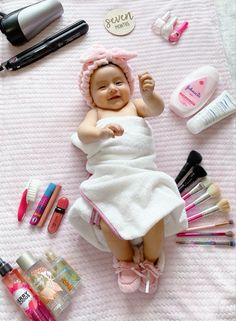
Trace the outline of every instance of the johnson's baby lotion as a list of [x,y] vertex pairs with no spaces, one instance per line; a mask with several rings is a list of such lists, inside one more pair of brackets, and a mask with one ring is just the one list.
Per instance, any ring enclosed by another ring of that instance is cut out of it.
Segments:
[[170,99],[170,103],[169,108],[173,111],[178,115],[183,118],[188,117],[194,114],[204,106],[215,91],[216,87],[219,77],[218,71],[212,66],[208,65],[204,65],[187,76],[177,87],[173,92]]

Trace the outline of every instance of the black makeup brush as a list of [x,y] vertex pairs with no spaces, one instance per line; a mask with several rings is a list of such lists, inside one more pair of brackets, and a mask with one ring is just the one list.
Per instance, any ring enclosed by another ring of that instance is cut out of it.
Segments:
[[191,172],[184,181],[178,188],[180,193],[182,193],[186,187],[187,187],[199,178],[201,177],[205,177],[207,174],[207,173],[204,169],[204,168],[199,165],[195,165],[193,168],[192,174]]
[[198,164],[202,161],[202,157],[201,154],[194,150],[192,150],[189,154],[187,160],[187,161],[179,173],[175,180],[175,181],[178,185],[179,182],[187,173],[193,166]]

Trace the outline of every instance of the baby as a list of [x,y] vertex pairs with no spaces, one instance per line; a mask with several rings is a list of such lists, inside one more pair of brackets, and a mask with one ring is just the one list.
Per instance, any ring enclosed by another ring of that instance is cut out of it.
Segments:
[[71,222],[79,231],[80,235],[99,249],[112,252],[114,259],[114,266],[118,275],[118,284],[121,291],[126,293],[138,290],[147,293],[154,293],[157,288],[159,277],[164,267],[164,253],[163,248],[164,236],[172,235],[186,228],[187,224],[184,202],[181,198],[174,180],[163,172],[157,171],[155,163],[155,155],[153,146],[151,128],[143,117],[156,116],[162,113],[164,106],[163,100],[154,90],[155,83],[148,71],[139,75],[139,85],[142,98],[132,99],[134,81],[128,61],[137,55],[120,49],[108,51],[102,47],[96,47],[89,55],[82,60],[83,65],[80,77],[80,87],[82,95],[91,108],[80,125],[77,132],[72,137],[72,142],[87,154],[87,163],[86,167],[91,176],[81,184],[80,189],[81,196],[70,209],[69,218]]

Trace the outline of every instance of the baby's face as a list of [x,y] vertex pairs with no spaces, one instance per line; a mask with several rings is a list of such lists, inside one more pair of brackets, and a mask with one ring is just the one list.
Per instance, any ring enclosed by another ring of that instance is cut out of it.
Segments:
[[110,64],[111,65],[106,65],[97,69],[92,75],[90,82],[90,89],[91,95],[96,106],[102,109],[111,110],[119,110],[125,106],[129,102],[130,98],[130,88],[127,80],[122,70],[118,67],[114,65]]

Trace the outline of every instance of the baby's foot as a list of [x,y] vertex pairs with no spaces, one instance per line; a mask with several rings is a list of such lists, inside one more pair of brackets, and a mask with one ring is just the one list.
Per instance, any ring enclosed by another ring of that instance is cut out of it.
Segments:
[[116,259],[116,261],[113,266],[116,270],[115,273],[118,274],[118,284],[121,291],[125,293],[131,293],[136,291],[140,286],[141,281],[141,277],[140,268],[138,264],[132,262],[118,261]]
[[165,260],[164,252],[163,251],[161,255],[159,258],[157,263],[155,265],[154,263],[147,260],[139,264],[141,269],[142,276],[140,284],[139,291],[152,294],[152,293],[156,292],[158,285],[160,276],[164,270]]

